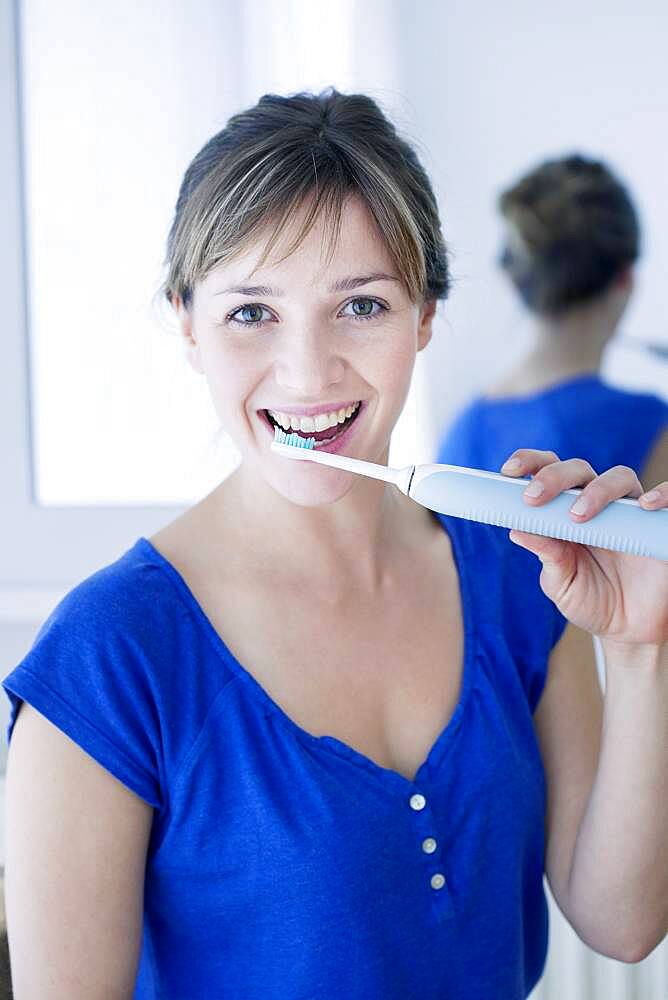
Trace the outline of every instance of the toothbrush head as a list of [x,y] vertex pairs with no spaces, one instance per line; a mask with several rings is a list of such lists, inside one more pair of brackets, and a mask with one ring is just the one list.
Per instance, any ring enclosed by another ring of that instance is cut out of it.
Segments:
[[272,450],[287,457],[299,459],[308,457],[303,452],[310,451],[315,448],[315,437],[304,438],[295,433],[288,434],[278,427],[275,427],[275,436],[274,441],[271,445]]

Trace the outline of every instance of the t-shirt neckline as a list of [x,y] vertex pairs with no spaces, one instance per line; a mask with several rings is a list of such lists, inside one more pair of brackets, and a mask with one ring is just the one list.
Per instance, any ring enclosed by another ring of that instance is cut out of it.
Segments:
[[164,571],[175,586],[180,598],[192,612],[217,654],[262,704],[270,710],[270,714],[290,729],[300,741],[314,748],[329,752],[359,767],[391,789],[402,792],[423,787],[430,770],[437,766],[460,727],[472,686],[476,655],[476,633],[472,619],[473,609],[464,546],[454,519],[446,515],[435,515],[448,536],[451,544],[459,582],[460,602],[462,610],[464,637],[462,673],[458,700],[453,711],[411,780],[392,768],[386,768],[339,738],[327,735],[318,736],[301,727],[273,698],[248,669],[239,662],[215,628],[184,578],[176,568],[144,535],[135,543],[151,561]]

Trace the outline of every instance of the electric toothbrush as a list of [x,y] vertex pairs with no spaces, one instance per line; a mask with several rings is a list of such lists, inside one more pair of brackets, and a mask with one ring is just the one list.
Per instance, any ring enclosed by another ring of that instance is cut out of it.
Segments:
[[311,461],[390,483],[416,502],[434,512],[607,549],[668,561],[668,509],[649,511],[642,508],[636,500],[624,498],[613,501],[588,522],[581,524],[574,523],[568,513],[581,489],[567,489],[539,508],[529,508],[521,496],[530,479],[512,478],[485,471],[441,464],[422,464],[396,469],[315,449],[315,439],[286,433],[275,427],[275,439],[271,446],[272,450],[291,459]]

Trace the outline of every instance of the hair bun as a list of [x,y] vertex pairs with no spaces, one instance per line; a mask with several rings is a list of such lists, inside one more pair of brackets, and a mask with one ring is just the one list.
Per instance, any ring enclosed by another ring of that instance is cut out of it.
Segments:
[[507,270],[527,305],[537,312],[555,313],[603,293],[623,268],[637,259],[639,248],[639,226],[636,212],[626,189],[604,163],[575,154],[562,159],[547,161],[527,174],[500,195],[499,208],[509,225],[508,240],[501,257],[501,265]]

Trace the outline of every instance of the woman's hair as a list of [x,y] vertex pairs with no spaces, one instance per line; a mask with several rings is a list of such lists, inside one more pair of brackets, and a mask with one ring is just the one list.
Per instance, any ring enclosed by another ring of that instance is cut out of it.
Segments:
[[526,305],[537,313],[556,315],[575,305],[586,302],[605,292],[622,270],[636,260],[639,252],[639,225],[636,211],[626,188],[603,163],[576,154],[562,159],[547,161],[528,173],[499,196],[499,209],[509,225],[508,239],[500,258],[501,266],[506,270]]
[[331,88],[318,95],[301,93],[288,97],[267,94],[255,106],[230,118],[225,128],[210,139],[193,160],[183,177],[167,247],[167,276],[163,290],[170,303],[176,295],[188,307],[195,283],[212,270],[245,250],[270,224],[273,229],[259,264],[263,264],[300,207],[306,206],[304,221],[284,256],[289,256],[301,243],[323,210],[329,229],[329,254],[333,251],[339,231],[344,201],[353,194],[361,198],[374,219],[413,301],[446,298],[449,286],[447,254],[431,184],[413,149],[398,133],[373,100],[362,94],[343,94]]

